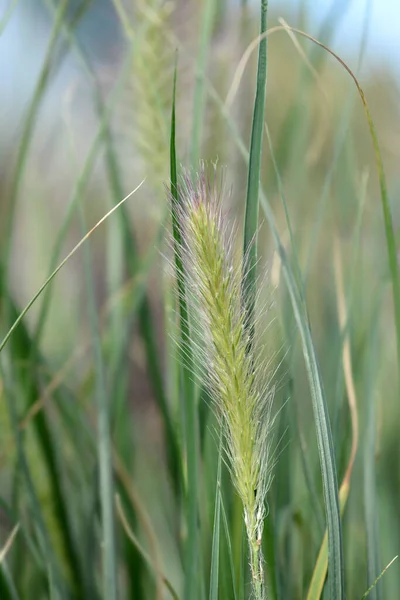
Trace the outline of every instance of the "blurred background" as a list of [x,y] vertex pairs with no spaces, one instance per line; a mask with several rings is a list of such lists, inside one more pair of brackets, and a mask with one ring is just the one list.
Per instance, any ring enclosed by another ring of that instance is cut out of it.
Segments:
[[[29,132],[29,146],[15,204],[11,281],[18,298],[24,304],[48,272],[48,259],[69,202],[99,130],[99,117],[93,90],[93,81],[103,104],[111,105],[109,119],[119,160],[121,191],[125,196],[144,176],[149,178],[138,195],[127,206],[140,243],[147,245],[165,203],[162,185],[168,179],[168,140],[174,52],[181,45],[178,82],[180,157],[183,163],[191,163],[190,134],[193,121],[192,108],[197,47],[199,40],[201,2],[180,1],[172,3],[149,0],[123,4],[105,0],[68,2],[63,16],[74,32],[73,44],[66,30],[54,44],[54,56],[47,56],[58,2],[1,2],[2,27],[0,62],[1,109],[1,211],[7,211],[15,166],[33,98],[39,94]],[[351,139],[358,170],[371,169],[372,150],[363,113],[354,94],[354,84],[333,59],[301,37],[297,41],[316,69],[313,74],[285,32],[272,34],[270,47],[267,119],[292,211],[305,208],[311,221],[315,216],[310,197],[304,207],[302,195],[318,197],[332,158],[340,122],[346,122],[346,135]],[[398,191],[399,90],[400,10],[394,1],[328,0],[320,2],[269,2],[269,26],[276,26],[280,17],[325,42],[344,59],[359,76],[369,102],[383,151],[393,199]],[[206,73],[221,98],[225,101],[239,59],[257,31],[258,2],[248,2],[249,33],[243,34],[238,23],[239,0],[218,3]],[[246,178],[236,172],[237,150],[231,143],[218,107],[207,99],[201,134],[203,159],[219,159],[227,168],[227,178],[234,187],[234,198],[242,198]],[[86,175],[84,189],[79,191],[95,220],[107,208],[107,177],[101,141]],[[248,139],[252,107],[255,55],[253,51],[246,79],[242,84],[233,106],[245,143]],[[77,338],[80,304],[73,300],[56,336],[51,342],[52,325],[45,328],[47,343],[70,345]],[[66,266],[55,285],[52,307],[56,313],[57,295],[75,300],[80,288],[77,259]],[[132,58],[132,71],[123,73],[134,29],[143,37],[142,57]],[[99,294],[104,287],[100,235],[96,236]],[[266,187],[275,185],[269,162],[265,158]],[[75,232],[72,224],[64,250],[70,247]],[[340,170],[342,184],[348,170],[344,165]],[[155,16],[151,25],[144,23],[153,10]],[[351,210],[351,200],[342,204]],[[300,179],[293,166],[302,172]]]
[[[90,311],[97,313],[106,368],[105,382],[113,409],[114,438],[121,454],[129,455],[131,443],[136,447],[129,470],[153,520],[172,578],[179,588],[181,571],[168,523],[172,505],[170,483],[162,478],[165,453],[160,398],[165,396],[176,421],[179,417],[172,317],[174,310],[171,274],[165,266],[168,203],[165,186],[169,177],[169,142],[174,66],[177,57],[177,153],[181,164],[195,169],[201,159],[220,163],[231,191],[229,213],[242,222],[248,172],[239,144],[249,145],[258,51],[253,51],[239,82],[237,67],[259,28],[258,1],[222,0],[208,3],[197,0],[0,0],[0,188],[2,337],[11,324],[4,307],[11,300],[17,315],[84,233],[145,178],[139,191],[91,237],[89,258],[78,250],[23,320],[34,350],[21,346],[18,369],[36,353],[35,372],[40,382],[30,401],[18,400],[19,418],[31,420],[44,403],[67,465],[65,476],[73,478],[74,445],[60,421],[76,418],[58,414],[56,389],[93,424],[91,403],[96,385],[96,365],[90,348],[93,332]],[[306,288],[311,324],[330,408],[340,481],[346,468],[351,437],[341,364],[342,334],[337,315],[337,288],[333,264],[333,245],[339,242],[347,304],[354,377],[358,396],[361,437],[345,525],[346,559],[349,565],[348,598],[359,598],[365,590],[367,565],[364,502],[364,443],[373,445],[378,495],[374,513],[380,526],[379,549],[384,567],[398,551],[400,539],[399,493],[400,489],[399,420],[396,345],[386,244],[373,149],[363,108],[353,81],[340,64],[310,41],[280,29],[269,36],[266,118],[269,136],[265,135],[262,174],[263,186],[275,215],[282,239],[289,249],[289,232],[281,197],[286,199],[298,257]],[[391,0],[269,1],[269,28],[277,27],[280,18],[319,39],[343,59],[359,79],[369,105],[381,147],[396,233],[400,241],[399,165],[400,153],[400,4]],[[275,291],[276,330],[271,346],[289,349],[277,398],[285,405],[286,440],[277,471],[272,507],[281,508],[282,565],[296,571],[283,598],[302,598],[316,557],[298,558],[316,509],[309,501],[297,443],[304,442],[319,495],[321,488],[309,391],[288,296],[281,283],[272,237],[263,214],[260,235],[261,270],[267,271]],[[2,402],[1,431],[0,478],[10,502],[14,445]],[[396,598],[400,577],[398,566],[385,575],[385,598]],[[39,457],[32,468],[46,498],[47,486]],[[164,514],[156,503],[161,488],[168,499]],[[364,438],[371,420],[376,426],[372,437]],[[315,555],[319,542],[318,531],[311,536]],[[203,11],[211,6],[208,26]],[[162,477],[156,484],[151,476],[155,471]],[[297,539],[288,542],[292,525]],[[7,518],[3,517],[4,532],[10,530]],[[37,452],[32,432],[32,458]]]

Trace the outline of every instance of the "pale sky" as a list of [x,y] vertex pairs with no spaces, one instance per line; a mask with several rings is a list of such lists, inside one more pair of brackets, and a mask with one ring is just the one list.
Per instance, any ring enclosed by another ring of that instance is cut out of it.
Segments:
[[[357,54],[366,13],[369,9],[368,45],[363,68],[367,70],[377,63],[386,62],[396,74],[400,84],[400,0],[269,0],[270,12],[275,15],[283,14],[291,21],[289,6],[293,10],[292,22],[296,22],[296,15],[301,4],[308,8],[309,20],[307,31],[314,35],[318,35],[321,24],[334,7],[338,14],[348,4],[348,8],[337,26],[331,47],[355,69]],[[2,107],[0,111],[0,121],[11,119],[18,114],[18,108],[24,105],[32,90],[37,77],[49,35],[48,23],[33,11],[28,19],[20,18],[24,7],[23,2],[19,2],[10,21],[0,37],[0,86],[2,97]],[[0,22],[6,8],[12,0],[0,0]],[[261,0],[248,0],[258,6]],[[239,5],[240,0],[231,0],[234,4]]]
[[[351,0],[347,2],[343,0],[303,0],[303,4],[307,4],[310,21],[309,33],[317,34],[319,26],[334,4],[338,11],[344,4],[348,6],[337,30],[332,45],[335,51],[347,58],[359,47],[366,11],[370,10],[368,34],[368,45],[364,63],[365,68],[383,60],[395,70],[400,78],[400,0]],[[300,0],[288,0],[284,2],[280,0],[269,0],[269,6],[278,15],[283,5],[293,7],[296,14],[300,4]],[[251,0],[257,4],[258,0]]]

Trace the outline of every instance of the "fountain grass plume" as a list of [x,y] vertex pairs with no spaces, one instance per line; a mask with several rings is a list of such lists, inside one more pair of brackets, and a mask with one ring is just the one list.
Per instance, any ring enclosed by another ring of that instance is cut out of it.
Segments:
[[217,169],[209,177],[203,165],[199,173],[193,179],[188,173],[184,174],[179,187],[181,205],[179,217],[182,230],[182,254],[189,298],[193,305],[194,323],[200,342],[196,347],[197,361],[200,366],[202,379],[208,388],[216,413],[224,431],[225,449],[234,484],[243,503],[245,524],[248,541],[254,596],[258,600],[265,597],[263,566],[261,547],[265,509],[265,498],[271,482],[271,475],[274,459],[271,450],[271,430],[273,423],[271,409],[274,391],[261,350],[255,339],[251,340],[245,326],[246,313],[241,303],[241,288],[244,273],[241,260],[236,260],[234,243],[238,228],[229,226],[222,205],[226,191],[222,177],[218,178]]

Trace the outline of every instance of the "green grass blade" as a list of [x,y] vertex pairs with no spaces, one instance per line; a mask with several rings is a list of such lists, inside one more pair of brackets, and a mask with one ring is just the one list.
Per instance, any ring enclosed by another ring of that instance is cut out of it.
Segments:
[[278,600],[278,586],[276,578],[277,564],[277,557],[275,552],[276,548],[276,533],[275,522],[270,511],[265,522],[264,545],[264,550],[263,550],[268,571],[269,581],[270,582],[268,586],[269,590],[269,596],[271,600]]
[[28,505],[33,519],[35,533],[43,562],[54,574],[57,585],[60,589],[64,589],[64,583],[62,579],[58,563],[56,561],[54,549],[51,544],[38,497],[27,458],[21,431],[19,427],[17,411],[17,396],[16,383],[18,380],[18,375],[15,371],[15,365],[12,359],[12,353],[9,351],[1,354],[0,359],[0,373],[4,388],[4,395],[7,405],[10,417],[11,427],[17,452],[17,464],[27,492]]
[[[259,44],[257,79],[252,126],[249,158],[248,175],[244,230],[244,273],[242,294],[243,298],[243,303],[246,309],[246,323],[251,339],[254,326],[254,317],[256,290],[257,240],[259,209],[259,197],[263,134],[264,130],[265,99],[266,95],[267,65],[267,39],[264,35]],[[267,1],[261,0],[260,35],[264,34],[267,28]]]
[[222,445],[222,431],[221,434],[221,438],[219,446],[218,459],[217,476],[214,513],[213,534],[212,546],[211,563],[210,588],[209,595],[209,600],[218,600],[219,578],[219,561],[220,539],[220,528],[221,506],[221,474],[222,454],[223,450]]
[[[60,525],[60,530],[63,544],[72,575],[76,593],[78,597],[84,598],[85,592],[85,575],[82,569],[76,545],[76,540],[72,528],[72,516],[68,509],[69,505],[66,498],[65,490],[62,485],[61,461],[59,455],[56,451],[56,445],[54,441],[51,429],[51,425],[43,411],[36,418],[35,428],[37,432],[44,463],[47,471],[50,482],[54,505],[54,512]],[[33,392],[36,394],[31,397],[37,397],[37,392]]]
[[[327,570],[329,558],[329,539],[327,533],[325,533],[322,542],[316,562],[307,596],[307,600],[320,600],[324,587],[327,574]],[[341,515],[343,512],[348,498],[349,490],[349,481],[342,484],[339,495],[340,507]]]
[[4,600],[21,600],[19,595],[11,573],[8,567],[7,562],[4,558],[0,564],[0,597]]
[[53,574],[50,568],[48,570],[48,584],[49,596],[49,600],[60,600],[60,596],[57,593]]
[[[104,361],[101,345],[101,338],[98,320],[94,287],[92,259],[88,243],[84,249],[84,264],[88,312],[93,343],[93,354],[95,370],[98,431],[99,494],[100,498],[102,522],[102,559],[103,589],[104,597],[110,600],[117,600],[118,593],[117,562],[114,505],[114,487],[112,463],[109,406],[109,396],[107,392],[107,386]],[[83,209],[81,208],[81,215],[82,229],[86,229],[84,218]]]
[[220,500],[220,506],[222,517],[224,530],[227,546],[228,555],[232,582],[233,596],[234,600],[238,600],[237,582],[235,570],[234,560],[232,548],[231,538],[227,516],[222,496],[221,493]]
[[246,596],[247,578],[246,578],[248,571],[248,557],[246,540],[245,527],[244,523],[242,523],[242,530],[240,559],[239,572],[239,600],[245,600]]
[[[178,54],[176,54],[175,63],[173,85],[172,107],[171,112],[170,152],[170,165],[171,191],[175,204],[179,205],[178,188],[178,183],[177,179],[178,175],[177,170],[176,139],[176,98],[177,74]],[[172,212],[174,240],[180,244],[181,238],[179,227],[179,223],[177,220],[176,213]],[[180,259],[179,252],[175,259],[179,261],[177,266],[182,273],[182,265]]]
[[201,33],[199,49],[196,68],[196,78],[194,95],[193,116],[193,125],[191,145],[191,162],[193,170],[198,167],[199,161],[201,142],[201,133],[203,128],[205,105],[205,101],[204,78],[200,75],[205,71],[214,20],[216,12],[217,1],[213,0],[205,0],[202,15]]
[[393,563],[397,560],[398,556],[395,556],[382,571],[379,576],[375,579],[374,583],[371,585],[362,597],[361,600],[365,600],[370,594],[380,580]]
[[[381,571],[380,560],[378,526],[378,508],[375,466],[376,460],[376,422],[374,377],[376,373],[378,346],[377,339],[379,318],[378,316],[381,310],[381,300],[379,299],[372,320],[372,329],[365,369],[365,395],[367,407],[366,416],[366,429],[365,434],[363,459],[364,481],[364,503],[365,525],[367,540],[367,580],[369,587],[373,584],[376,574]],[[375,586],[370,593],[371,600],[383,600],[381,584],[377,581]]]
[[176,113],[175,106],[177,70],[175,66],[173,96],[171,118],[170,159],[171,199],[171,212],[174,247],[174,253],[180,321],[180,360],[182,367],[182,385],[181,396],[184,402],[186,454],[187,468],[187,543],[185,549],[185,571],[184,594],[185,599],[190,600],[197,598],[198,568],[197,560],[198,556],[197,508],[198,450],[197,412],[192,375],[194,371],[190,332],[188,307],[187,305],[183,262],[181,254],[182,236],[178,215],[179,205],[181,201],[178,189],[176,147]]

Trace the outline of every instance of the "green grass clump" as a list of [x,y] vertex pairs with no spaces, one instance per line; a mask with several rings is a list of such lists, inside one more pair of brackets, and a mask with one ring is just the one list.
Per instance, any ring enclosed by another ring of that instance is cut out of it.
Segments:
[[[0,266],[0,600],[261,600],[390,600],[398,598],[400,570],[395,560],[400,548],[399,357],[400,340],[399,211],[393,200],[398,194],[398,87],[387,70],[368,71],[365,50],[371,11],[367,2],[359,53],[345,64],[335,46],[335,34],[351,2],[335,3],[316,34],[303,2],[297,30],[292,16],[267,13],[267,3],[214,0],[115,0],[108,2],[42,0],[35,16],[23,2],[10,2],[0,22],[1,41],[18,37],[18,60],[9,67],[24,83],[18,102],[7,104],[7,89],[0,105],[0,211],[2,227]],[[43,44],[37,54],[28,30],[33,18],[40,19]],[[172,220],[173,249],[168,246],[168,215]],[[26,66],[38,74],[30,89]],[[274,292],[260,282],[273,282]]]

